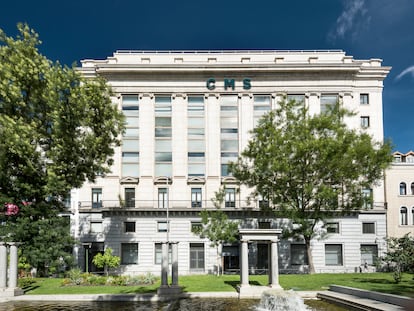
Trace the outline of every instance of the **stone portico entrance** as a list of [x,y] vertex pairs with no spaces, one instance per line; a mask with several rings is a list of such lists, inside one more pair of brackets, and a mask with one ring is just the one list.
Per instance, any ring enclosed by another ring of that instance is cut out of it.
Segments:
[[[240,280],[239,295],[244,297],[249,296],[256,296],[266,290],[271,288],[274,289],[282,289],[279,283],[278,256],[278,245],[279,237],[282,231],[281,229],[240,229],[239,233],[241,244],[241,251],[240,256],[241,260],[240,267]],[[270,243],[270,251],[268,273],[269,281],[267,286],[251,286],[249,283],[249,259],[248,242],[253,242]]]

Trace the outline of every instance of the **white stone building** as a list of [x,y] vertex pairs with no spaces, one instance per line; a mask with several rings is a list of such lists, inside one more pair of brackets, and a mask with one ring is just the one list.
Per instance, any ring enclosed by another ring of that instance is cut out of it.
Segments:
[[387,236],[392,237],[401,237],[408,233],[414,236],[414,152],[412,151],[407,153],[395,152],[394,155],[394,160],[391,166],[387,169],[385,182],[387,209]]
[[[119,51],[104,60],[84,60],[79,70],[86,76],[104,76],[114,91],[113,101],[126,115],[127,126],[122,146],[116,149],[112,172],[93,183],[72,191],[72,235],[81,242],[75,250],[79,265],[86,271],[95,271],[90,259],[98,252],[109,246],[122,258],[121,272],[141,275],[146,272],[159,273],[161,260],[161,241],[178,241],[179,274],[214,272],[217,268],[216,251],[207,240],[198,237],[191,233],[191,227],[199,225],[199,209],[213,207],[211,199],[222,184],[226,184],[224,209],[232,219],[242,219],[244,228],[278,228],[286,221],[260,211],[258,202],[247,202],[248,189],[238,186],[237,181],[227,174],[227,166],[247,144],[250,131],[262,115],[274,107],[285,96],[304,101],[311,113],[317,113],[338,101],[345,107],[356,112],[356,116],[347,120],[349,127],[368,131],[378,142],[383,140],[382,95],[383,81],[391,68],[382,66],[380,59],[356,60],[341,51],[329,51],[137,51]],[[386,212],[384,206],[384,186],[380,185],[369,191],[375,202],[369,211],[332,219],[328,227],[329,234],[323,239],[313,241],[313,254],[316,272],[354,272],[365,260],[371,265],[378,254],[384,251],[378,241],[383,239],[386,233]],[[302,241],[282,241],[279,245],[279,265],[282,272],[306,271],[306,258]],[[249,245],[249,265],[252,272],[260,273],[267,269],[268,245],[254,242]],[[239,244],[224,246],[224,269],[227,273],[239,269]]]

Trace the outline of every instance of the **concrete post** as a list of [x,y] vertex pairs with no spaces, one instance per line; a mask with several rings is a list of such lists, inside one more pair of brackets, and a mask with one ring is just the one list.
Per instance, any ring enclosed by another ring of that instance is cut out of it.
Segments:
[[161,279],[161,287],[168,286],[168,272],[169,262],[168,258],[169,248],[169,243],[167,242],[162,242],[162,260]]
[[0,290],[3,289],[5,289],[7,285],[7,248],[4,242],[0,242]]
[[172,286],[178,286],[178,242],[171,242],[172,246]]
[[12,289],[17,287],[18,267],[18,253],[17,244],[12,242],[10,244],[9,242],[10,248],[10,261],[9,276],[9,280],[8,287]]
[[241,271],[240,269],[241,277],[241,286],[249,286],[249,280],[248,261],[248,241],[246,240],[242,240],[241,243]]
[[275,239],[271,241],[271,263],[270,261],[271,267],[271,273],[269,276],[269,283],[270,287],[275,288],[280,288],[279,281],[278,259],[278,241],[279,240]]

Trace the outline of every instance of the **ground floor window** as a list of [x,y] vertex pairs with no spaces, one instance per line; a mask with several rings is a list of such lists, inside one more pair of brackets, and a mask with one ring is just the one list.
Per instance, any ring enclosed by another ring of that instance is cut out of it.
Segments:
[[[155,243],[155,259],[154,263],[157,264],[161,264],[162,262],[162,244],[160,243]],[[168,259],[170,265],[172,262],[172,251],[171,244],[169,244]]]
[[340,244],[326,244],[325,247],[325,263],[327,266],[336,265],[343,265],[343,260],[342,245]]
[[306,245],[304,244],[291,244],[290,247],[290,251],[291,265],[308,265],[308,258],[307,254]]
[[204,249],[204,244],[200,243],[190,243],[190,270],[204,270],[205,262],[204,256],[205,258]]
[[138,243],[122,243],[121,246],[121,263],[124,264],[138,264]]
[[378,249],[377,245],[373,244],[374,245],[361,245],[360,252],[361,250],[361,265],[365,265],[366,264],[371,265],[375,265],[378,257]]

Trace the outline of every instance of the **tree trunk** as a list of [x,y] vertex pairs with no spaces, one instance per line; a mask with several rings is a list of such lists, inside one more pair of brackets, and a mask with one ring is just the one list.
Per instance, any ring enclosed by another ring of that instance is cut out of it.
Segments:
[[313,260],[311,247],[310,242],[310,238],[305,238],[305,242],[308,259],[309,273],[314,275],[315,271]]

